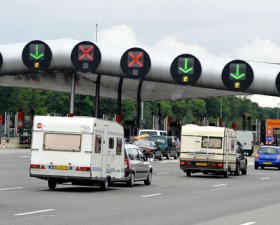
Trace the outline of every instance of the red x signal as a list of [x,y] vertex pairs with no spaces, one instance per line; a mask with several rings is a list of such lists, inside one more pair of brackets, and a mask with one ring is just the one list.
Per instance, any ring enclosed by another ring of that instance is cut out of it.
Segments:
[[79,52],[78,57],[79,61],[93,61],[93,50],[94,46],[90,45],[92,46],[86,45],[79,45]]
[[143,67],[143,53],[142,51],[138,52],[139,51],[135,52],[132,51],[128,52],[129,57],[128,62],[128,67],[139,68]]

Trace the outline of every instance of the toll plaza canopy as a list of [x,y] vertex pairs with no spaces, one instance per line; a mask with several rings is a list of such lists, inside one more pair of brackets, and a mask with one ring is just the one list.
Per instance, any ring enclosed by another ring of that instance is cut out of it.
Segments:
[[66,92],[71,92],[72,75],[74,74],[75,86],[75,93],[95,96],[97,87],[96,83],[100,84],[100,96],[104,97],[117,98],[121,89],[122,99],[137,99],[140,90],[142,101],[183,99],[187,98],[231,95],[242,94],[257,94],[279,96],[280,86],[280,65],[269,63],[247,61],[240,59],[231,59],[194,55],[182,49],[182,52],[173,52],[159,51],[137,47],[117,47],[89,41],[82,41],[69,39],[45,40],[36,40],[24,43],[0,45],[0,86],[13,87],[33,88]]

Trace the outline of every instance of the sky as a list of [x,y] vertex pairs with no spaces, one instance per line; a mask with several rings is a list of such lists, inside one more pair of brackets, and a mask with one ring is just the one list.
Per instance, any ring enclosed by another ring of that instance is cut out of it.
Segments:
[[[171,51],[181,51],[185,49],[187,53],[235,59],[249,60],[265,62],[280,63],[280,31],[279,27],[280,15],[279,11],[280,5],[280,0],[153,0],[144,0],[138,1],[122,0],[9,0],[0,0],[0,44],[6,44],[28,42],[34,40],[48,40],[66,38],[81,40],[88,40],[115,45],[147,47],[158,50]],[[263,107],[280,107],[280,98],[260,95],[251,95],[250,99]]]

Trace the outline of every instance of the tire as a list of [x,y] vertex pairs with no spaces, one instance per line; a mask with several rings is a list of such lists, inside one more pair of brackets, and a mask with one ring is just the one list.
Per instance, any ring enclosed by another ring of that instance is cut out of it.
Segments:
[[162,152],[159,158],[160,161],[164,160],[163,159],[163,155]]
[[150,170],[149,172],[146,180],[144,180],[144,184],[147,185],[151,185],[152,179],[152,174]]
[[261,166],[262,171],[264,168],[264,166]]
[[105,180],[105,181],[102,182],[100,186],[101,190],[103,191],[107,191],[109,186],[109,182],[107,177]]
[[241,170],[242,174],[243,175],[247,175],[247,162],[245,165],[245,168]]
[[55,190],[56,186],[56,182],[54,180],[50,179],[48,181],[48,186],[50,190]]
[[224,174],[224,178],[228,178],[228,172],[226,171],[225,170],[223,176]]
[[186,174],[189,178],[191,176],[191,172],[192,171],[188,170],[187,169]]
[[127,186],[132,187],[134,186],[135,180],[135,175],[133,172],[130,177],[130,179],[127,183]]
[[258,168],[258,166],[256,165],[254,167],[256,171]]
[[168,152],[166,156],[166,159],[170,159],[170,152]]
[[236,165],[236,168],[235,172],[234,172],[236,176],[239,176],[240,174],[240,166],[238,162]]

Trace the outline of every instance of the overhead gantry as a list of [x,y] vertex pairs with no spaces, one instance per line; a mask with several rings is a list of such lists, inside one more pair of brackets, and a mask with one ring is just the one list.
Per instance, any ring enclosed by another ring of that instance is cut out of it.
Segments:
[[67,92],[71,93],[70,113],[74,113],[74,93],[96,96],[96,112],[94,116],[98,117],[99,101],[100,96],[118,99],[117,114],[121,115],[121,99],[137,99],[137,123],[139,126],[140,110],[140,101],[168,100],[241,94],[257,94],[279,96],[280,88],[280,65],[269,63],[247,61],[240,59],[229,59],[205,56],[194,55],[184,49],[180,52],[173,52],[159,51],[137,47],[117,47],[89,41],[82,41],[67,39],[41,41],[37,40],[26,43],[0,45],[0,86],[23,87]]

